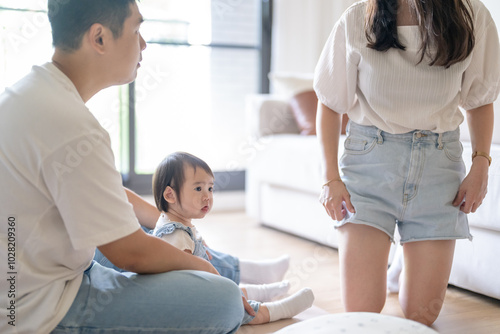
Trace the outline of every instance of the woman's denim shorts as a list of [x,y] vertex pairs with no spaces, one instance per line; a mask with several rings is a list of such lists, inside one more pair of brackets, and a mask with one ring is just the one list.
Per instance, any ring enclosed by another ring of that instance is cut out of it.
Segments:
[[372,126],[362,126],[350,121],[344,153],[340,160],[343,181],[351,196],[351,201],[357,212],[353,214],[349,214],[341,221],[337,223],[336,228],[348,223],[354,223],[372,226],[386,233],[393,242],[396,224],[401,238],[400,243],[428,240],[472,239],[468,225],[467,216],[452,204],[466,171],[462,156],[463,149],[459,140],[460,134],[459,129],[439,134],[428,131],[417,131],[401,134],[390,134]]

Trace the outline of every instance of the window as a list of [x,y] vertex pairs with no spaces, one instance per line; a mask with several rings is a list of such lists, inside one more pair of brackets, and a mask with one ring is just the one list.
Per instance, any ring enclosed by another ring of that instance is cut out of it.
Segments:
[[[269,10],[270,2],[266,0],[142,0],[139,5],[145,20],[140,30],[149,46],[143,53],[143,62],[136,81],[130,85],[109,88],[97,94],[86,104],[110,133],[117,167],[122,172],[125,184],[140,193],[151,193],[151,175],[159,162],[167,155],[175,151],[187,151],[204,159],[216,173],[216,182],[219,190],[242,189],[243,185],[246,156],[241,152],[246,140],[245,132],[244,100],[248,93],[266,92],[269,61],[267,38],[263,45],[262,22],[270,20]],[[33,64],[41,64],[50,60],[52,53],[50,27],[46,14],[47,0],[0,0],[0,91],[12,84],[28,73]],[[270,36],[270,31],[266,31],[266,36]]]
[[143,0],[140,6],[145,19],[141,32],[149,45],[143,53],[144,62],[135,84],[135,138],[131,145],[135,145],[135,166],[130,181],[134,188],[140,189],[145,182],[150,183],[150,175],[165,156],[175,151],[187,151],[204,159],[214,171],[225,172],[224,177],[219,174],[217,188],[238,187],[234,182],[242,184],[243,178],[241,171],[245,169],[246,156],[240,152],[245,142],[245,128],[244,101],[247,94],[259,92],[262,75],[261,29],[262,13],[260,0],[166,0],[149,1]]

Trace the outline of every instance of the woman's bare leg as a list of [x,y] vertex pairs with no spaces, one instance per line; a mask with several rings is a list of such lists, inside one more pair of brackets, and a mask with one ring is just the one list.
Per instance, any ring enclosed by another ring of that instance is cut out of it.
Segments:
[[388,262],[388,258],[390,247],[390,239],[387,234],[371,226],[349,223],[338,229],[340,240],[339,252],[340,260],[341,279],[344,307],[347,312],[381,312],[384,306],[386,298],[386,277]]
[[399,298],[404,313],[407,318],[420,322],[426,325],[431,325],[437,318],[441,310],[445,296],[451,269],[455,245],[455,240],[442,240],[440,241],[424,241],[405,243],[404,248],[405,266]]

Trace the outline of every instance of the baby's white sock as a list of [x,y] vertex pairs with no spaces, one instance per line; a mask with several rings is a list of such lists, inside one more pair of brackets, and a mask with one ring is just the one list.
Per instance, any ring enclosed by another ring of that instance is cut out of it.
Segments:
[[288,291],[290,287],[290,283],[287,281],[283,281],[281,282],[277,282],[268,284],[254,285],[242,285],[242,287],[246,289],[247,293],[248,299],[263,302],[272,301],[274,298],[285,295]]
[[387,275],[387,288],[389,292],[394,293],[399,293],[399,282],[401,273],[404,265],[403,248],[401,245],[398,245],[395,252],[393,260],[388,270]]
[[296,315],[311,307],[313,303],[314,299],[314,294],[310,288],[304,288],[298,292],[284,299],[272,302],[261,304],[268,308],[270,317],[270,323],[281,319],[286,319],[291,318]]
[[290,258],[289,255],[284,255],[275,259],[255,261],[240,259],[240,280],[242,283],[259,284],[278,282],[283,279],[289,267]]

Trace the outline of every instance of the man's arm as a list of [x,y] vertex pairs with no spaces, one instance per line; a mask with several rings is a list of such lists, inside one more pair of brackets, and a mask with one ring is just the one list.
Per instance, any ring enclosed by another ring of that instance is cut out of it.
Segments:
[[150,229],[154,229],[160,214],[156,207],[150,203],[145,200],[137,194],[131,190],[124,187],[126,193],[129,201],[132,204],[135,214],[139,221],[141,225],[146,227]]
[[208,261],[180,250],[159,238],[147,234],[141,228],[139,230],[125,237],[104,245],[98,247],[105,257],[118,267],[128,271],[144,274],[150,274],[166,272],[174,270],[198,270],[218,274],[216,270]]

